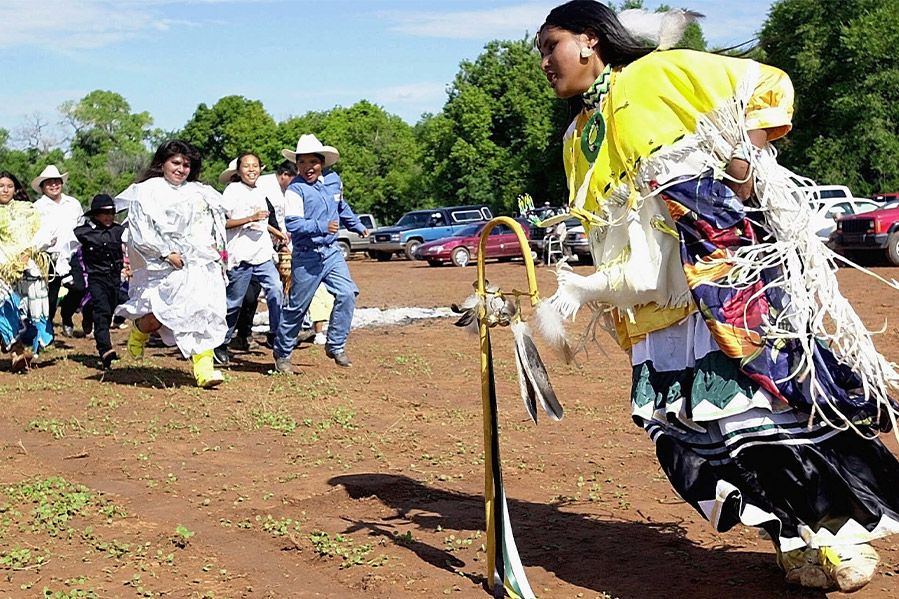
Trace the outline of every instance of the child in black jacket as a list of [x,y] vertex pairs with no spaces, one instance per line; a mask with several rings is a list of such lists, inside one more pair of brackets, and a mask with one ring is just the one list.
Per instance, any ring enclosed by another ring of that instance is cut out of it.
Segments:
[[81,246],[84,265],[88,280],[88,288],[93,300],[94,332],[97,349],[104,367],[110,369],[112,361],[119,358],[112,346],[110,336],[110,327],[113,311],[119,303],[124,260],[122,238],[126,228],[120,224],[113,222],[116,210],[114,201],[109,195],[99,194],[93,198],[90,210],[84,215],[90,219],[84,224],[74,229],[74,233]]

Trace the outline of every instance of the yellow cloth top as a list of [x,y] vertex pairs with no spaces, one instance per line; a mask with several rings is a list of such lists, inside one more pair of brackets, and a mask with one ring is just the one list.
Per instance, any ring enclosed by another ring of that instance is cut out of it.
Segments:
[[[569,205],[574,210],[576,194],[593,166],[583,205],[584,211],[601,214],[604,203],[617,188],[626,187],[632,199],[643,195],[649,191],[636,189],[636,176],[642,164],[659,151],[695,133],[700,119],[735,102],[742,85],[753,85],[745,110],[745,126],[747,130],[766,129],[769,141],[782,137],[790,130],[793,110],[793,88],[788,76],[781,70],[749,60],[687,50],[656,51],[624,67],[613,70],[609,90],[599,109],[605,121],[605,136],[594,165],[590,163],[581,150],[581,134],[594,110],[584,110],[575,120],[563,139],[563,154],[570,194]],[[617,310],[613,315],[620,345],[626,350],[650,332],[665,328],[681,320],[695,308],[674,307],[666,308],[646,303],[626,313]]]
[[[659,150],[694,132],[699,118],[734,100],[739,85],[748,75],[758,74],[746,111],[746,129],[767,129],[769,141],[784,136],[791,128],[793,89],[788,76],[781,70],[749,60],[687,50],[670,50],[654,52],[620,69],[613,70],[608,94],[600,108],[606,124],[606,134],[593,171],[584,209],[593,213],[615,188],[630,181],[642,162]],[[576,119],[563,141],[563,155],[572,201],[590,166],[580,149],[581,132],[593,111],[584,110]]]

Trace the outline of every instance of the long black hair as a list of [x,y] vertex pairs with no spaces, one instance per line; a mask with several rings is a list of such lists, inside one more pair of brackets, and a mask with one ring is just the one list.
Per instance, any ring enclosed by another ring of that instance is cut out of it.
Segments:
[[13,182],[14,186],[14,194],[12,198],[13,201],[24,201],[29,202],[31,201],[24,187],[17,177],[10,172],[5,170],[0,172],[0,179],[7,178]]
[[202,165],[202,160],[199,151],[191,144],[185,141],[179,140],[170,140],[161,144],[155,153],[150,164],[139,179],[138,182],[142,182],[151,178],[163,176],[163,164],[170,158],[175,155],[180,154],[186,157],[190,162],[190,171],[186,181],[196,181],[199,177]]
[[[262,167],[261,160],[257,154],[253,152],[242,152],[238,157],[236,163],[236,168],[239,170],[241,163],[245,157],[252,156],[257,159],[260,165],[260,171]],[[228,179],[232,182],[237,182],[241,181],[240,174],[236,172]]]
[[[572,0],[551,10],[544,23],[538,30],[538,37],[542,31],[548,28],[555,28],[565,30],[575,34],[591,34],[599,39],[596,49],[603,63],[615,67],[624,66],[652,52],[655,48],[647,45],[627,30],[618,19],[615,12],[600,2],[593,0]],[[577,114],[583,107],[583,99],[578,95],[568,99],[571,114]]]
[[591,33],[599,39],[598,52],[603,63],[615,66],[624,66],[648,54],[654,50],[632,34],[623,26],[613,11],[602,3],[594,0],[572,0],[553,9],[549,14],[537,33],[548,27],[553,27],[566,30],[575,34]]

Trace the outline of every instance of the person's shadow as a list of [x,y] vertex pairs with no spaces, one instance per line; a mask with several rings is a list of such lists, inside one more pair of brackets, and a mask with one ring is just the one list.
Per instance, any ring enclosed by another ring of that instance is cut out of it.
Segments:
[[[621,599],[648,599],[657,597],[671,599],[720,599],[724,597],[793,597],[824,598],[824,593],[787,586],[775,564],[773,548],[762,552],[739,551],[727,544],[707,549],[690,540],[680,522],[639,523],[577,513],[575,504],[544,504],[508,499],[508,507],[517,547],[525,567],[546,569],[568,583]],[[352,523],[346,532],[367,529],[371,534],[394,538],[393,519],[399,527],[406,523],[432,531],[439,529],[480,531],[485,528],[483,496],[430,487],[406,476],[373,473],[338,476],[327,481],[333,486],[343,486],[352,499],[373,497],[397,511],[394,517],[376,522],[347,520]],[[413,538],[400,544],[431,565],[457,574],[464,563],[457,556]],[[481,576],[465,575],[486,588],[485,570]],[[541,597],[554,597],[551,589],[534,588]]]

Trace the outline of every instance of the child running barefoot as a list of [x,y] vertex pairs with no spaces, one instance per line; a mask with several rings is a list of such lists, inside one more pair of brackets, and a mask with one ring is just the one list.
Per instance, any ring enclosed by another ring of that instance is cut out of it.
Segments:
[[224,217],[220,194],[211,187],[197,182],[201,167],[201,158],[196,148],[184,141],[172,140],[163,143],[157,150],[141,181],[122,192],[118,198],[129,211],[128,242],[132,273],[128,301],[116,310],[116,314],[135,320],[128,342],[128,352],[134,358],[141,358],[151,333],[157,332],[166,345],[177,345],[184,356],[192,359],[194,376],[198,387],[211,388],[223,383],[223,375],[214,369],[213,350],[222,344],[227,333],[225,283],[222,259],[225,245]]

